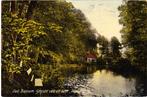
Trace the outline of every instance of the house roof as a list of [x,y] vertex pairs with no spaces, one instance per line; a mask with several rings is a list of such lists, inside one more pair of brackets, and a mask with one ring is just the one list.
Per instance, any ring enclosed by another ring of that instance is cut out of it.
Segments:
[[95,54],[92,54],[90,53],[86,55],[86,58],[97,58]]

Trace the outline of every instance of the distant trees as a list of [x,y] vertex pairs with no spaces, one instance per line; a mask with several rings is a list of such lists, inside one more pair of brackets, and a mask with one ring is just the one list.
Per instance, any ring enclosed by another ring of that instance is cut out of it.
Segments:
[[109,52],[109,42],[106,37],[102,36],[100,36],[97,38],[97,42],[100,46],[99,49],[101,52],[102,56],[107,56]]
[[119,61],[119,59],[123,58],[122,57],[122,52],[120,51],[122,48],[122,46],[118,39],[114,36],[112,37],[110,41],[108,40],[107,39],[107,38],[101,35],[99,35],[99,36],[97,39],[98,46],[97,44],[98,48],[98,52],[99,60],[103,61],[102,64],[110,64],[110,65],[114,64]]
[[116,37],[112,37],[110,43],[110,44],[112,55],[114,58],[122,56],[121,55],[120,51],[121,47],[121,44],[117,38]]
[[131,64],[138,65],[138,67],[143,68],[145,70],[147,63],[147,56],[146,58],[147,52],[147,48],[146,50],[147,44],[147,32],[146,34],[147,28],[147,2],[145,1],[133,1],[129,0],[123,4],[118,8],[120,12],[120,18],[119,23],[123,25],[123,27],[121,31],[123,45],[127,48],[126,51],[127,58],[133,63]]

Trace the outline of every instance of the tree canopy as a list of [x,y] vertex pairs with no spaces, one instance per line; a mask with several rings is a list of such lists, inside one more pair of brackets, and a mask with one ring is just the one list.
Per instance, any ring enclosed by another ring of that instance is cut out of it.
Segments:
[[26,68],[32,66],[30,67],[34,67],[34,65],[41,64],[49,64],[66,63],[77,62],[81,61],[81,57],[85,56],[86,52],[89,51],[95,51],[97,42],[95,33],[98,33],[93,29],[91,29],[91,25],[82,12],[74,7],[70,2],[56,0],[52,1],[33,1],[35,0],[27,1],[28,0],[17,1],[13,0],[15,1],[3,1],[2,4],[2,58],[3,70],[7,72],[7,73],[12,72],[19,72],[22,66]]
[[120,12],[120,18],[119,23],[123,25],[123,27],[121,31],[123,45],[127,48],[126,55],[128,55],[128,57],[134,65],[139,65],[141,69],[143,66],[144,70],[146,67],[147,61],[146,53],[147,55],[147,48],[146,50],[147,44],[147,32],[146,34],[147,28],[147,2],[145,1],[133,1],[129,0],[123,4],[118,8]]

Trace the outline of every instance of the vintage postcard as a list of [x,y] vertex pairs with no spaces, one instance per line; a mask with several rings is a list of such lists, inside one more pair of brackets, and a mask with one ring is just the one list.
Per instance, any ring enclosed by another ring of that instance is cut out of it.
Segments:
[[147,0],[1,0],[1,12],[1,40],[2,44],[1,52],[2,52],[1,56],[2,88],[1,86],[2,96],[6,97],[10,96],[15,97],[74,97],[110,97],[147,96],[147,23]]

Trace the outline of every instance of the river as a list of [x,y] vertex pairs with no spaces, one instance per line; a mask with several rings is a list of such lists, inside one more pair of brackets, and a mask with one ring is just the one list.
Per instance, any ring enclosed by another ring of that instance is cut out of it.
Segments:
[[74,76],[70,77],[67,78],[64,84],[64,86],[67,86],[71,88],[71,92],[78,94],[79,96],[90,97],[106,97],[104,96],[113,97],[132,96],[147,95],[146,92],[146,86],[145,78],[141,78],[140,76],[134,76],[124,77],[123,75],[115,73],[109,70],[104,69],[102,70],[96,70],[94,73],[90,74],[75,74]]

